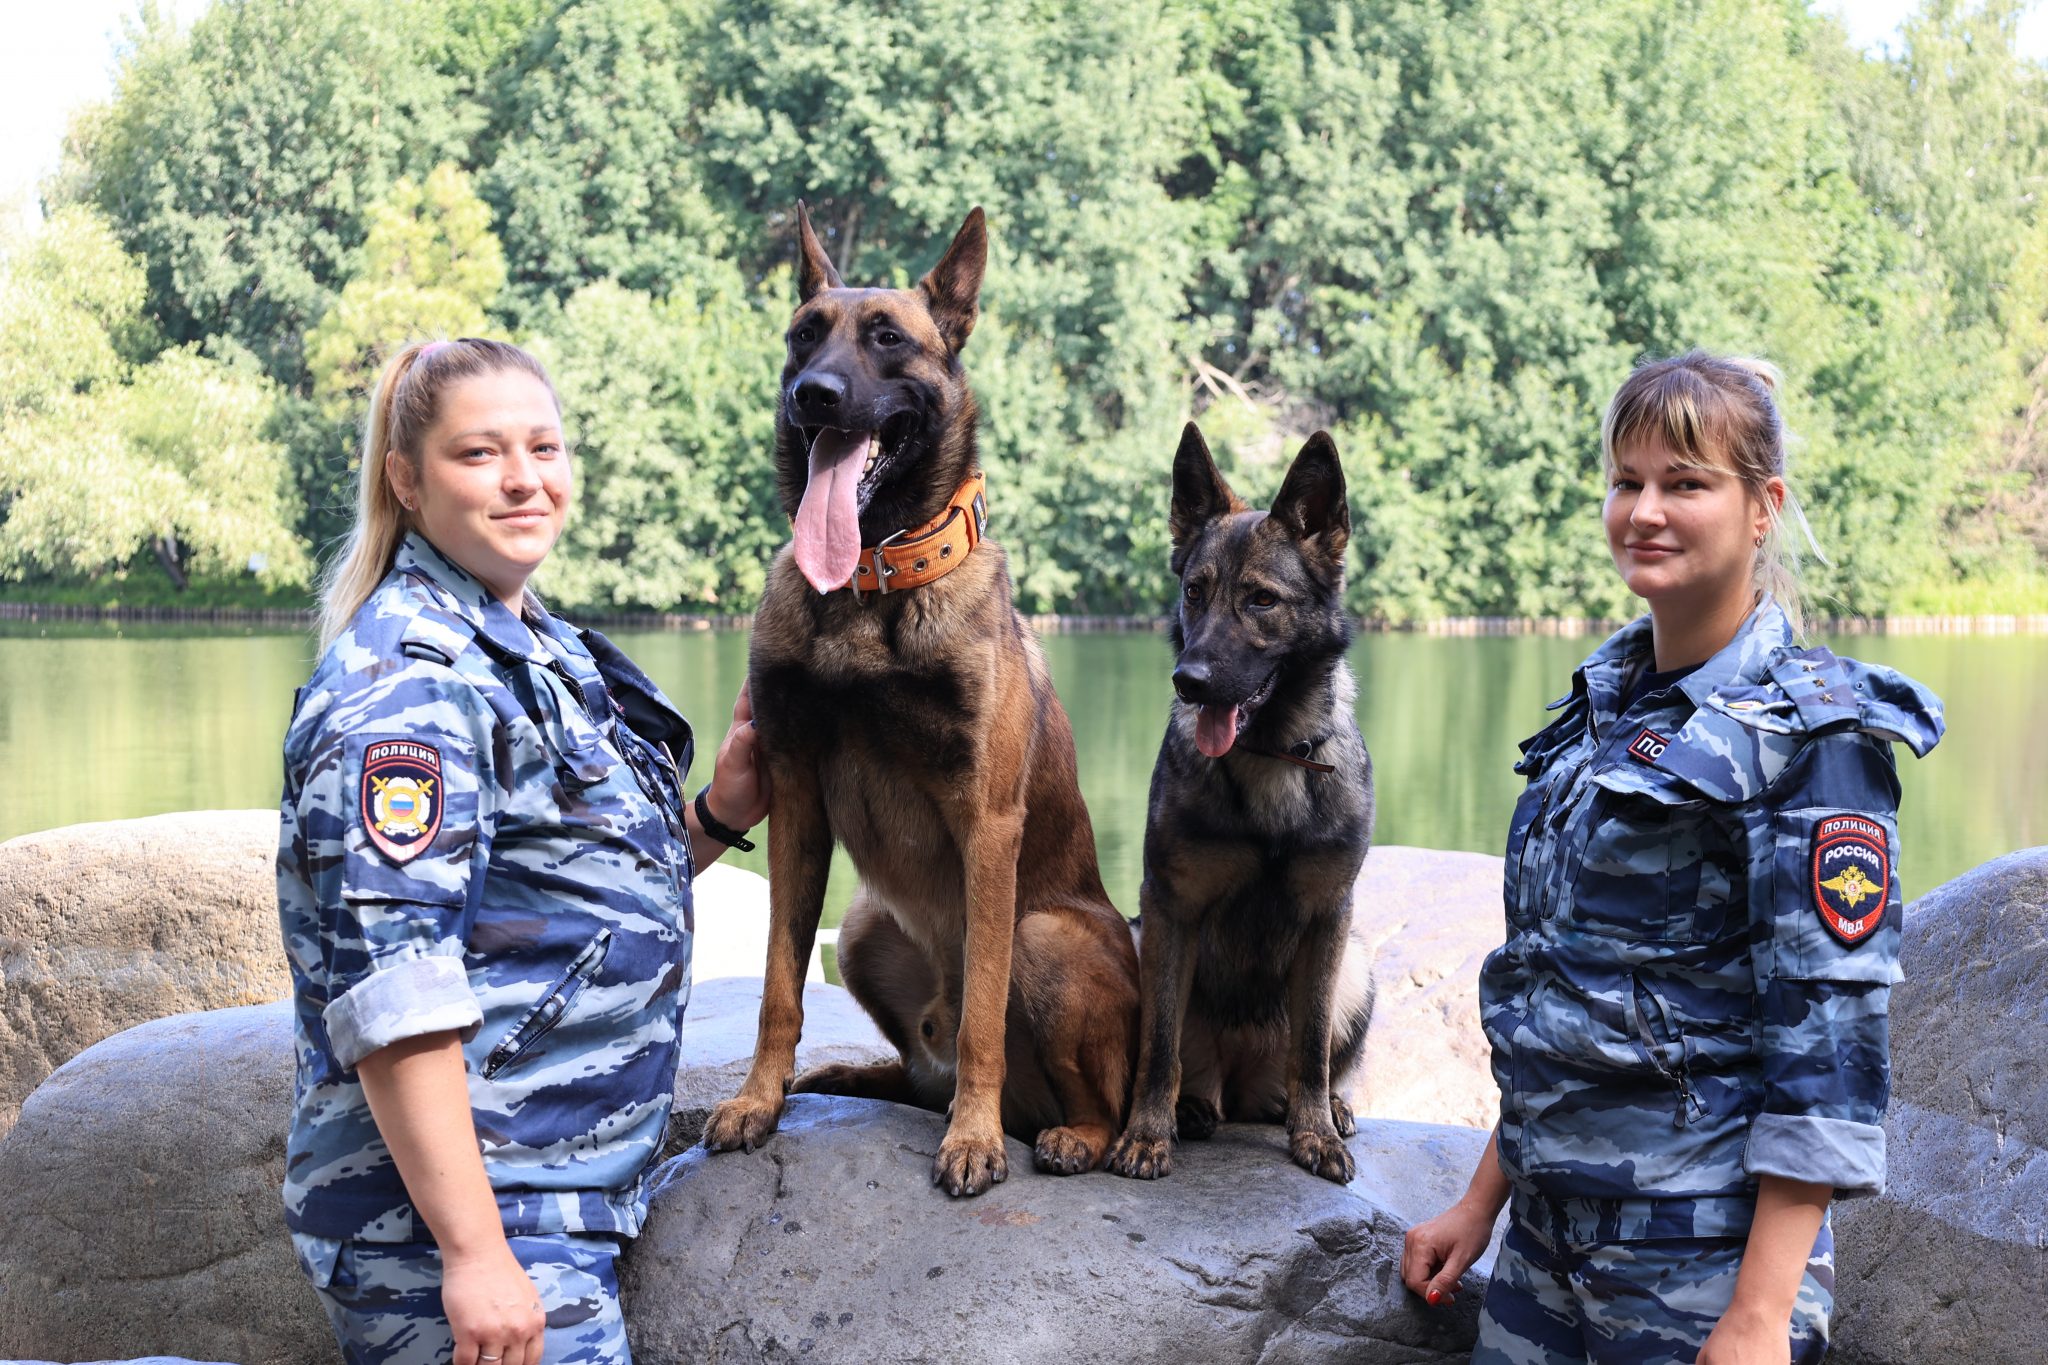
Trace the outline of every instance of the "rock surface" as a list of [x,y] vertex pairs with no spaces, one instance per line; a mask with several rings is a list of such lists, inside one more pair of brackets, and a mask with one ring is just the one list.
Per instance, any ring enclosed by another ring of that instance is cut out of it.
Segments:
[[1481,961],[1503,941],[1502,858],[1490,855],[1387,845],[1370,850],[1353,896],[1353,913],[1378,951],[1374,971],[1378,997],[1353,1100],[1359,1115],[1491,1129],[1498,1116],[1499,1095],[1489,1067],[1489,1049],[1479,1023],[1477,984]]
[[[61,1064],[98,1040],[159,1017],[286,998],[292,986],[279,938],[275,897],[276,812],[256,810],[187,813],[65,827],[0,842],[0,1136],[13,1126],[25,1097]],[[768,916],[766,879],[744,869],[714,864],[697,879],[698,933],[693,949],[696,980],[761,975],[766,955]],[[814,953],[808,979],[824,981],[820,957]]]
[[289,976],[279,942],[273,865],[278,837],[277,814],[274,810],[193,812],[60,828],[0,842],[0,1135],[13,1126],[24,1098],[61,1064],[98,1040],[164,1015],[279,999],[289,992]]
[[[0,1141],[0,1189],[8,1190],[6,1216],[0,1220],[0,1359],[103,1359],[172,1352],[198,1359],[255,1362],[336,1358],[331,1335],[290,1249],[280,1198],[293,1066],[291,1006],[281,1002],[159,1019],[99,1042],[65,1064],[30,1097],[14,1130]],[[700,1134],[709,1106],[735,1092],[754,1045],[760,981],[730,977],[698,984],[687,1016],[671,1145],[683,1146]],[[806,1033],[798,1064],[866,1060],[889,1051],[857,1005],[839,988],[816,982],[806,987]]]
[[779,1132],[754,1154],[689,1152],[665,1169],[646,1229],[621,1268],[632,1346],[638,1365],[752,1361],[1051,1362],[1446,1362],[1468,1358],[1490,1254],[1469,1274],[1456,1305],[1426,1310],[1400,1287],[1397,1267],[1404,1228],[1444,1207],[1462,1190],[1485,1139],[1476,1130],[1365,1120],[1350,1145],[1360,1174],[1341,1188],[1293,1167],[1278,1127],[1226,1124],[1209,1143],[1183,1146],[1169,1180],[1143,1183],[1099,1173],[1061,1179],[1036,1173],[1023,1143],[1009,1142],[1010,1179],[974,1200],[950,1200],[930,1185],[930,1165],[945,1126],[940,1116],[879,1102],[793,1096]]
[[2048,1063],[2048,846],[1994,860],[1923,896],[1906,911],[1901,959],[1907,976],[1891,996],[1893,1092],[1887,1123],[1888,1189],[1878,1198],[1843,1202],[1835,1208],[1838,1274],[1834,1359],[1878,1365],[1952,1361],[1984,1365],[2039,1365],[2048,1350]]
[[279,1002],[155,1020],[97,1043],[66,1063],[30,1097],[15,1128],[0,1143],[0,1187],[9,1191],[7,1228],[0,1236],[0,1358],[119,1359],[157,1354],[247,1362],[335,1358],[332,1336],[291,1252],[279,1195],[293,1071],[290,1006]]

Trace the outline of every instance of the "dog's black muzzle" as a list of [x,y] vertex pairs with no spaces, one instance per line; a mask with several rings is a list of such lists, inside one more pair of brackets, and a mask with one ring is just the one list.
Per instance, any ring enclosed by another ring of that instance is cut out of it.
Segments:
[[849,432],[872,431],[883,433],[885,445],[914,425],[921,405],[896,382],[864,383],[835,370],[813,367],[800,372],[784,391],[785,410],[792,424],[803,429],[808,439],[814,439],[819,429],[830,428]]
[[1171,676],[1177,696],[1189,704],[1205,706],[1227,705],[1254,706],[1263,701],[1275,676],[1275,668],[1257,656],[1219,659],[1208,653],[1190,648],[1182,653]]
[[1209,665],[1204,661],[1182,660],[1174,670],[1172,680],[1176,693],[1182,701],[1198,705],[1217,703],[1222,700],[1215,695],[1213,674]]

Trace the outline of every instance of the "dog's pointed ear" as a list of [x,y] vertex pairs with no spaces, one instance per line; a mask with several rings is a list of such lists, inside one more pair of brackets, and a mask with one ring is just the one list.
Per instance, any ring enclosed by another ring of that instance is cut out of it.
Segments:
[[973,207],[941,260],[918,283],[918,289],[950,350],[957,354],[964,345],[978,319],[978,299],[985,272],[988,244],[984,213],[980,206]]
[[1290,467],[1270,512],[1308,549],[1321,554],[1332,566],[1340,568],[1350,533],[1350,518],[1344,478],[1334,442],[1326,432],[1317,431],[1306,441]]
[[800,302],[806,302],[822,290],[844,287],[841,278],[814,231],[805,202],[800,199],[797,204],[799,231],[799,282]]
[[1197,423],[1187,422],[1174,460],[1169,525],[1171,540],[1178,556],[1206,525],[1222,516],[1247,510],[1247,506],[1230,488],[1217,469]]

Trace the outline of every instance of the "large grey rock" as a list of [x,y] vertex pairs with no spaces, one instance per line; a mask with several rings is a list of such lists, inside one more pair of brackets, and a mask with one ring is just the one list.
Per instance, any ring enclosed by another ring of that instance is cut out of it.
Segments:
[[1948,1361],[1985,1365],[2040,1365],[2048,1356],[2048,1049],[2048,847],[2025,850],[1983,865],[1923,896],[1906,911],[1902,956],[1906,977],[1891,996],[1893,1095],[1887,1126],[1888,1189],[1881,1197],[1837,1205],[1836,1357],[1846,1362],[1895,1365]]
[[256,1362],[336,1358],[332,1337],[296,1262],[284,1227],[279,1193],[293,1068],[290,1006],[279,1002],[153,1021],[97,1043],[66,1063],[30,1096],[13,1131],[0,1144],[0,1184],[9,1205],[0,1241],[0,1357],[90,1360],[166,1354],[194,1359]]
[[665,1168],[646,1229],[621,1265],[633,1353],[639,1365],[752,1361],[1045,1362],[1449,1362],[1469,1355],[1490,1254],[1470,1274],[1455,1306],[1426,1310],[1400,1287],[1397,1267],[1405,1227],[1444,1208],[1464,1187],[1485,1140],[1476,1130],[1367,1120],[1350,1146],[1360,1173],[1349,1187],[1334,1186],[1291,1165],[1278,1127],[1226,1124],[1210,1142],[1182,1147],[1169,1180],[1139,1183],[1102,1173],[1060,1179],[1032,1171],[1028,1147],[1009,1142],[1010,1179],[975,1200],[950,1200],[930,1184],[930,1167],[945,1120],[901,1106],[801,1095],[792,1097],[779,1132],[754,1154],[689,1152]]
[[[23,1099],[61,1064],[94,1042],[155,1018],[286,998],[292,988],[277,924],[274,862],[278,835],[277,813],[266,809],[194,812],[65,827],[0,842],[0,1135],[14,1124]],[[721,864],[705,869],[695,885],[698,914],[694,958],[696,979],[761,975],[768,947],[767,881],[756,873]],[[814,953],[807,979],[824,981],[820,957]]]
[[[15,1129],[0,1141],[0,1189],[9,1192],[0,1224],[0,1358],[101,1359],[165,1353],[246,1363],[335,1359],[332,1337],[291,1252],[280,1197],[294,1062],[290,1005],[275,1003],[154,1020],[93,1045],[59,1069],[27,1100]],[[696,1140],[711,1105],[735,1092],[752,1053],[760,997],[759,979],[727,978],[698,984],[686,1019],[671,1149]],[[890,1051],[843,989],[815,982],[806,987],[806,1027],[799,1065],[868,1060]]]
[[1377,997],[1363,1062],[1351,1096],[1361,1115],[1491,1129],[1498,1116],[1499,1094],[1490,1070],[1488,1045],[1478,1022],[1477,981],[1482,959],[1503,941],[1502,859],[1498,856],[1385,845],[1370,851],[1353,894],[1353,914],[1377,952],[1374,973]]
[[279,834],[276,811],[193,812],[65,827],[0,842],[0,1135],[14,1124],[23,1099],[56,1068],[93,1043],[148,1020],[173,1014],[281,999],[291,989],[277,924],[273,862]]

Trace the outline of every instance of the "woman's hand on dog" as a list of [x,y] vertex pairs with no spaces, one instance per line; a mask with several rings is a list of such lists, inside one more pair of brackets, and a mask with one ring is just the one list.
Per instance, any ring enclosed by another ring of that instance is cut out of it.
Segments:
[[718,748],[707,800],[716,819],[737,831],[746,831],[768,816],[772,787],[754,723],[749,687],[743,684],[734,704],[730,726]]

